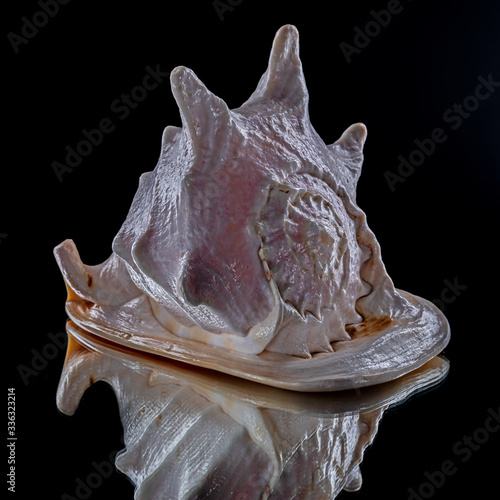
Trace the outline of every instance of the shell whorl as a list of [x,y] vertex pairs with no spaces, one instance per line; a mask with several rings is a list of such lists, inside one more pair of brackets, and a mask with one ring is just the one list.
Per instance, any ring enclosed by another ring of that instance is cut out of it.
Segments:
[[[342,190],[354,199],[356,183],[360,174],[366,130],[363,124],[352,125],[331,147],[324,144],[311,127],[308,116],[308,93],[299,54],[298,32],[295,27],[288,25],[281,28],[275,37],[267,69],[261,78],[255,91],[241,107],[231,111],[224,101],[209,91],[190,69],[178,66],[171,73],[172,91],[180,110],[183,132],[169,134],[184,153],[182,186],[175,202],[190,214],[183,231],[186,240],[184,264],[175,272],[177,285],[165,288],[169,297],[164,300],[155,299],[169,309],[172,295],[181,296],[189,321],[177,318],[188,326],[191,321],[215,334],[222,331],[249,338],[259,330],[259,324],[266,324],[266,336],[259,335],[257,346],[249,340],[252,352],[265,348],[281,328],[283,337],[300,339],[303,334],[295,331],[306,326],[310,332],[309,340],[286,342],[289,353],[306,356],[313,352],[330,350],[330,341],[349,339],[344,326],[361,320],[355,309],[355,303],[363,290],[356,267],[360,265],[354,227],[339,196]],[[330,186],[339,185],[338,193],[310,192],[299,184],[291,188],[286,180],[298,172],[331,179]],[[272,278],[280,295],[278,302],[268,283]],[[165,162],[172,162],[171,148],[166,148]],[[208,323],[203,319],[212,314],[221,320]],[[282,340],[276,340],[273,347],[283,351]],[[260,271],[255,272],[255,265],[259,260],[263,263]],[[219,260],[232,263],[230,269],[220,264]],[[280,184],[289,189],[284,199]],[[217,226],[219,219],[226,219],[225,227]],[[253,273],[245,275],[245,268],[254,268]],[[149,250],[142,260],[151,260]],[[308,144],[320,145],[319,152]],[[152,269],[149,275],[162,276]],[[278,322],[270,326],[270,318]]]

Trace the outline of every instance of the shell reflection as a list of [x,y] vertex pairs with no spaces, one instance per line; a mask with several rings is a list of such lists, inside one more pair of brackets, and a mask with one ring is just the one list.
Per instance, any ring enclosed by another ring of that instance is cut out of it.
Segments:
[[418,369],[396,380],[359,390],[336,393],[305,394],[275,388],[176,362],[140,354],[108,343],[91,335],[69,321],[68,326],[69,340],[68,351],[57,394],[57,404],[62,413],[73,414],[84,392],[93,382],[103,380],[111,385],[118,400],[126,448],[117,457],[116,466],[136,484],[135,498],[145,500],[166,499],[310,499],[335,498],[341,490],[354,491],[361,487],[360,463],[365,449],[373,440],[383,413],[388,407],[444,379],[448,371],[448,362],[442,358],[434,358]]

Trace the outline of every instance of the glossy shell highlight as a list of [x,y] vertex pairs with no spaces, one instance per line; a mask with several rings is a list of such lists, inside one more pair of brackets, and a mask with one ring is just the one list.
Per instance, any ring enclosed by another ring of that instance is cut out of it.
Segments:
[[210,92],[189,68],[179,67],[171,72],[172,91],[181,111],[182,128],[166,127],[157,168],[142,175],[128,215],[113,243],[113,254],[100,266],[84,266],[71,239],[56,247],[55,254],[68,288],[67,313],[76,324],[97,336],[128,347],[220,371],[273,386],[301,391],[331,391],[389,381],[419,367],[441,351],[449,341],[449,326],[443,314],[430,302],[395,288],[384,267],[377,240],[367,225],[365,213],[356,205],[355,190],[360,174],[367,131],[363,123],[350,126],[334,144],[326,145],[309,122],[308,95],[299,54],[297,29],[288,25],[278,30],[267,69],[251,97],[240,107],[231,111],[222,100]]

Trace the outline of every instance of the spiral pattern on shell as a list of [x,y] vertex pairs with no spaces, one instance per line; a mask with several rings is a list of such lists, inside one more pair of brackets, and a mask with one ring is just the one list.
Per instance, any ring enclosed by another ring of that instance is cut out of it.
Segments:
[[294,307],[303,318],[308,312],[321,321],[323,308],[334,309],[336,297],[349,278],[349,242],[345,227],[351,223],[344,210],[333,206],[336,202],[341,205],[340,200],[332,198],[331,203],[318,194],[314,194],[303,189],[297,189],[284,185],[275,185],[270,190],[268,201],[261,215],[261,221],[257,226],[257,231],[262,241],[262,245],[259,254],[269,269],[268,278],[274,280],[284,301]]

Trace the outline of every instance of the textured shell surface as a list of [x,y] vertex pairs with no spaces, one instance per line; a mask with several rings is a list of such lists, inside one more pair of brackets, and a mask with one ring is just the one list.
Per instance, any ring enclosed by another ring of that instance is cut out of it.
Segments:
[[360,468],[365,448],[372,443],[384,411],[414,394],[439,383],[446,377],[449,365],[445,358],[435,357],[420,368],[393,381],[359,390],[340,393],[307,394],[279,389],[203,369],[194,370],[187,364],[141,354],[127,348],[119,347],[83,330],[70,321],[67,326],[69,337],[68,350],[57,393],[58,408],[64,413],[73,415],[85,390],[94,382],[104,381],[111,385],[116,395],[123,427],[125,449],[117,455],[116,467],[131,479],[136,488],[134,497],[139,500],[182,499],[302,499],[335,498],[342,490],[357,491],[362,483]]
[[155,169],[142,175],[128,215],[113,243],[111,257],[99,266],[84,266],[71,239],[56,247],[55,254],[68,288],[67,313],[76,324],[99,336],[136,348],[280,387],[304,391],[326,391],[367,385],[389,380],[415,369],[440,352],[449,340],[448,322],[432,303],[396,289],[382,264],[379,244],[367,224],[364,212],[356,205],[355,192],[363,160],[363,147],[367,133],[364,124],[351,125],[334,144],[326,145],[313,128],[308,117],[308,94],[300,61],[297,30],[288,24],[277,32],[267,69],[250,98],[239,108],[230,110],[222,100],[210,92],[189,68],[177,67],[171,73],[171,88],[181,114],[182,128],[168,126],[164,131],[159,161]]

